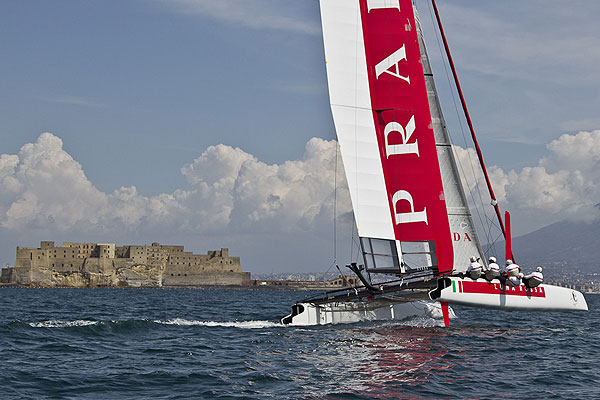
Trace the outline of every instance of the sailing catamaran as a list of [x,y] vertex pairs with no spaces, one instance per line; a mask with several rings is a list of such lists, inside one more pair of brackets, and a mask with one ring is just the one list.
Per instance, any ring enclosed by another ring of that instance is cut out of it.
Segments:
[[[543,284],[535,288],[506,286],[498,280],[472,279],[463,275],[470,257],[486,259],[475,228],[440,105],[417,11],[411,0],[320,0],[323,31],[331,107],[348,184],[364,263],[353,263],[348,266],[359,278],[363,285],[318,295],[301,301],[292,306],[292,313],[282,319],[283,324],[308,325],[382,319],[401,319],[414,315],[443,316],[446,326],[453,313],[447,303],[489,308],[552,311],[588,310],[585,299],[579,291]],[[500,228],[506,240],[506,257],[512,258],[508,215],[503,219],[484,165],[440,20],[435,0],[431,0],[447,55]]]

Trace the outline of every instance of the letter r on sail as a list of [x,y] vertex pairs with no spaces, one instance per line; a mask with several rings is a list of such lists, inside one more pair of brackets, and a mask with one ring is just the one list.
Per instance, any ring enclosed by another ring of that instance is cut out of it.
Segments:
[[397,8],[400,12],[400,6],[399,1],[401,0],[367,0],[368,12],[369,12],[374,9]]
[[[414,143],[407,143],[416,129],[415,119],[414,114],[405,127],[396,122],[389,122],[384,129],[385,147],[387,158],[394,155],[409,154],[415,154],[419,156],[418,142],[416,139]],[[389,135],[393,132],[397,132],[401,135],[403,142],[402,144],[389,144]]]
[[[412,196],[409,192],[404,190],[400,190],[394,194],[392,199],[394,208],[395,220],[397,225],[399,224],[420,222],[424,222],[428,225],[426,209],[425,207],[423,211],[415,212],[414,206],[414,202]],[[396,212],[396,207],[399,202],[405,200],[410,204],[410,212],[400,213]]]
[[[410,76],[403,76],[399,74],[399,67],[398,63],[401,61],[407,61],[406,48],[403,43],[402,47],[386,58],[384,59],[375,66],[376,76],[378,80],[381,74],[386,73],[402,80],[410,84]],[[395,71],[390,70],[393,67],[395,67]]]

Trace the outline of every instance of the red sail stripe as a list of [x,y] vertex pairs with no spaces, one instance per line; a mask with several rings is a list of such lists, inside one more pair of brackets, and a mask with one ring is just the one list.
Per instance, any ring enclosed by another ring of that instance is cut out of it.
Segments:
[[396,239],[402,241],[434,241],[438,258],[439,272],[453,270],[453,249],[440,171],[418,41],[414,14],[411,0],[388,1],[382,6],[380,1],[360,0],[372,108],[390,208]]

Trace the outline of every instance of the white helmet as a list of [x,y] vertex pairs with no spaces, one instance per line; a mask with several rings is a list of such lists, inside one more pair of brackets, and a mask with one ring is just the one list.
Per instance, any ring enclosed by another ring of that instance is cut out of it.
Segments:
[[477,260],[478,259],[474,256],[473,255],[470,259],[471,262],[476,262]]
[[506,261],[506,265],[509,265],[513,263],[512,260],[508,259]]
[[536,269],[537,272],[542,272],[542,267],[540,266],[539,265]]
[[494,257],[489,257],[489,262],[495,263],[496,262],[496,258]]

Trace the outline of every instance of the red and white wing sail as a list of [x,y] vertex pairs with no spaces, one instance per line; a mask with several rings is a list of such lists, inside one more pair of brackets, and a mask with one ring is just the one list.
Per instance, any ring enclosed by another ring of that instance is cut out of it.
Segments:
[[395,242],[398,254],[406,264],[410,264],[412,255],[416,264],[420,256],[424,255],[425,264],[414,268],[434,266],[441,272],[453,269],[453,249],[424,76],[416,25],[411,0],[320,0],[331,105],[360,236],[369,239],[367,249],[363,240],[363,253],[373,256],[392,256],[384,251],[378,250],[383,240]]

